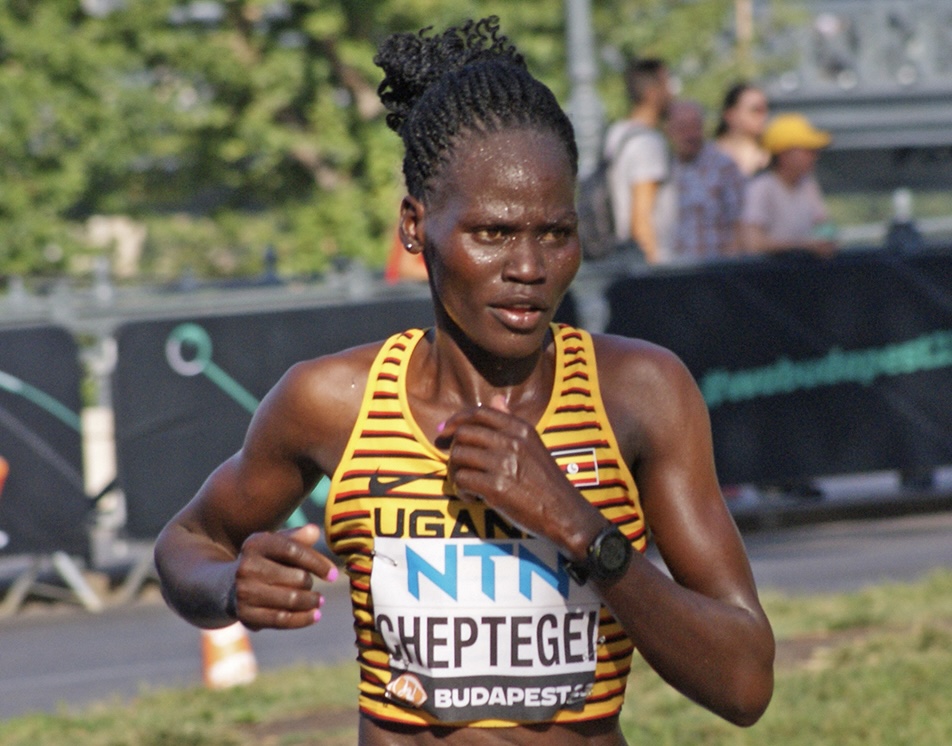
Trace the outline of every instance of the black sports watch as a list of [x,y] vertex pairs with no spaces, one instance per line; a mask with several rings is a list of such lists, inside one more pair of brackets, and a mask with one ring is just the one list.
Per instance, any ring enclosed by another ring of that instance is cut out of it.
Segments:
[[585,561],[566,563],[566,571],[581,586],[591,577],[605,581],[615,581],[624,574],[631,560],[632,548],[630,541],[615,525],[611,524],[602,529],[595,537],[587,548]]

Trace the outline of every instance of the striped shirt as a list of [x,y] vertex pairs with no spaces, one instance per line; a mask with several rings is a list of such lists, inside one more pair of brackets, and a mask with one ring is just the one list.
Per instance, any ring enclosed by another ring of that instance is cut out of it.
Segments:
[[[622,706],[633,648],[624,631],[590,589],[569,581],[553,544],[520,531],[482,502],[464,504],[446,491],[447,455],[428,440],[410,413],[406,392],[407,363],[425,332],[411,329],[385,341],[370,371],[362,406],[340,465],[333,476],[326,514],[326,534],[329,546],[343,559],[349,577],[360,668],[360,709],[370,717],[403,723],[505,727],[533,721],[567,722],[614,716]],[[600,395],[593,345],[588,332],[554,324],[556,375],[551,400],[535,428],[554,459],[581,494],[624,532],[640,552],[646,547],[645,525],[633,477],[623,460]],[[540,612],[525,599],[551,598],[562,611]],[[545,687],[546,677],[557,669],[568,685]],[[591,612],[584,612],[587,592],[595,599]]]

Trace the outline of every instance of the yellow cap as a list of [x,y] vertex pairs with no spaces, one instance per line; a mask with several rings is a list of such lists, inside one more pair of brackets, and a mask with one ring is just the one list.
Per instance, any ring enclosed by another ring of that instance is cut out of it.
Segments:
[[827,132],[815,128],[805,116],[797,113],[783,113],[773,118],[766,128],[762,138],[763,147],[769,152],[774,155],[793,148],[803,148],[813,150],[824,148],[831,143],[831,135]]

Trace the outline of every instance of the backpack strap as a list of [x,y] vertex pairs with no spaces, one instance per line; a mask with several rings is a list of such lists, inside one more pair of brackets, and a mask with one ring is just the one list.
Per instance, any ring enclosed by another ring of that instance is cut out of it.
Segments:
[[631,122],[625,131],[617,144],[610,153],[603,152],[602,157],[607,161],[612,161],[623,152],[628,143],[638,136],[652,131],[647,127],[639,122]]

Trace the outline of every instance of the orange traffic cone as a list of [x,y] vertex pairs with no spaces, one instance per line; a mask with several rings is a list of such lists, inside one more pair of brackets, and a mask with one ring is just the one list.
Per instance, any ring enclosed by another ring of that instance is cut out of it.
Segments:
[[[2,494],[4,485],[10,470],[8,461],[2,456],[0,456],[0,494]],[[3,549],[9,542],[9,535],[0,529],[0,549]]]
[[201,631],[203,678],[205,685],[212,689],[222,689],[250,683],[256,679],[258,669],[248,633],[239,621],[227,627]]

